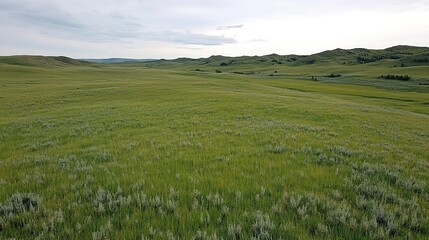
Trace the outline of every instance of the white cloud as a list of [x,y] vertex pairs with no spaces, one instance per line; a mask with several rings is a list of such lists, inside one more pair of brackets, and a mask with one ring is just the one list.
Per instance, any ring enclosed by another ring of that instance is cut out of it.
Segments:
[[131,0],[116,1],[112,0],[40,0],[36,1],[24,0],[15,1],[0,0],[0,35],[8,37],[0,37],[0,55],[18,54],[45,53],[78,57],[119,56],[127,57],[152,58],[162,57],[169,58],[184,56],[197,57],[215,54],[234,55],[249,55],[275,53],[284,54],[291,53],[306,54],[338,47],[347,48],[358,47],[383,48],[398,44],[428,45],[429,33],[429,0],[412,0],[408,1],[390,0],[373,1],[365,0],[360,1],[342,0],[313,1],[271,0],[266,1],[252,0],[243,1],[231,0],[210,1],[206,0],[159,0],[155,1]]
[[243,24],[239,24],[241,25],[235,25],[223,26],[219,26],[215,29],[219,31],[223,30],[238,29],[243,27]]
[[145,34],[145,37],[149,39],[174,43],[188,45],[221,45],[225,44],[236,43],[237,41],[233,38],[222,36],[211,35],[203,34],[199,34],[188,32],[163,31],[165,32],[152,32]]

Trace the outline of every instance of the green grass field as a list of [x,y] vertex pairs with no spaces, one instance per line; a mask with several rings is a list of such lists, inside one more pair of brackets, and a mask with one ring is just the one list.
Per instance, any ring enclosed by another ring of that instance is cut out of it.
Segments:
[[[220,66],[221,59],[214,63],[170,61],[120,64],[62,64],[49,61],[45,64],[24,64],[16,60],[0,63],[0,239],[277,239],[429,239],[429,66],[392,67],[394,60],[384,60],[366,64],[318,63],[309,65],[248,63]],[[412,81],[382,80],[375,77],[385,74],[411,75]],[[342,74],[338,79],[323,77],[331,73]]]

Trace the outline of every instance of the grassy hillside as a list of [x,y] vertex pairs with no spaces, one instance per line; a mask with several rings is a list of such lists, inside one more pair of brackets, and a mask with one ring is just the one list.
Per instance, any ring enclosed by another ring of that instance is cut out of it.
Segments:
[[51,57],[43,56],[22,55],[18,55],[16,56],[9,56],[5,57],[0,56],[0,64],[22,65],[29,66],[56,66],[77,65],[88,65],[89,63],[87,62],[74,59],[62,56]]
[[83,61],[99,63],[108,63],[106,64],[113,63],[127,63],[134,62],[132,63],[141,62],[145,62],[156,61],[156,59],[138,59],[120,58],[110,58],[106,59],[80,59]]
[[[206,59],[183,59],[145,63],[111,64],[65,64],[47,68],[45,63],[18,64],[10,60],[0,63],[0,215],[0,239],[91,239],[298,239],[427,239],[429,235],[429,113],[428,66],[409,66],[392,68],[389,58],[366,64],[343,64],[335,61],[298,65],[303,56],[294,56],[295,60],[287,61],[289,57],[270,55],[262,57],[228,58],[217,56]],[[382,74],[411,75],[413,80],[404,81],[377,79]],[[324,77],[332,73],[341,74],[341,78]]]
[[[291,55],[283,56],[275,54],[263,56],[252,56],[234,57],[214,56],[199,59],[181,58],[174,60],[160,60],[147,63],[143,65],[156,69],[164,69],[182,71],[197,75],[203,75],[215,73],[222,74],[245,75],[252,79],[294,79],[323,82],[371,86],[384,89],[421,92],[429,92],[428,62],[424,59],[429,58],[429,48],[404,46],[398,46],[382,50],[357,49],[347,50],[337,49],[306,56]],[[402,81],[392,81],[378,78],[383,75],[411,76],[411,80],[406,82]],[[137,63],[131,63],[127,66],[137,67],[142,65]],[[338,77],[328,77],[332,75],[338,75]],[[359,57],[363,62],[357,62]]]
[[168,63],[216,66],[222,66],[247,65],[251,64],[261,66],[276,66],[280,65],[291,66],[299,66],[317,64],[326,64],[330,65],[334,64],[355,65],[365,65],[370,63],[387,62],[389,67],[400,67],[403,62],[407,66],[428,66],[429,62],[425,58],[429,52],[429,48],[425,47],[403,46],[397,46],[381,50],[376,50],[359,48],[346,50],[344,49],[338,49],[330,50],[306,56],[304,55],[280,55],[274,54],[263,56],[223,57],[225,56],[212,56],[208,58],[194,59],[184,58],[180,58],[173,61],[169,61],[161,60],[153,64]]

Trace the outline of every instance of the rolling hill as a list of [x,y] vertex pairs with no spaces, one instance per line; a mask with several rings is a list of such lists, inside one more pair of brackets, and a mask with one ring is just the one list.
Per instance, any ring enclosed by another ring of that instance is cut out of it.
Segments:
[[74,59],[62,56],[55,57],[51,56],[39,56],[23,55],[0,57],[0,63],[18,65],[26,65],[35,66],[39,65],[52,66],[75,65],[83,65],[93,63],[115,64],[116,63],[145,63],[158,66],[176,64],[218,66],[222,67],[236,65],[256,65],[261,66],[284,65],[296,66],[316,64],[333,64],[355,65],[382,62],[394,66],[399,66],[403,65],[410,66],[425,66],[429,65],[429,48],[403,45],[401,45],[379,50],[361,48],[349,49],[339,49],[329,50],[310,55],[294,55],[296,54],[284,55],[273,54],[262,56],[249,56],[231,57],[216,55],[205,58],[191,59],[193,58],[178,58],[173,60],[139,59],[119,58],[97,59]]
[[[420,59],[425,59],[426,50],[412,47],[395,47],[387,50],[337,49],[309,56],[281,55],[230,57],[216,56],[200,59],[184,58],[143,63],[122,63],[114,64],[88,63],[63,57],[19,56],[0,58],[0,239],[309,239],[429,239],[429,78],[429,66],[410,66]],[[379,79],[379,75],[412,76],[410,81]],[[342,63],[355,60],[359,55],[382,60],[365,63]],[[404,61],[405,67],[391,67]]]
[[86,65],[91,64],[88,62],[71,58],[63,56],[45,56],[23,55],[14,55],[16,56],[12,56],[0,57],[0,63],[14,65],[38,66],[55,66],[76,65]]
[[106,59],[78,59],[80,60],[89,62],[102,63],[133,63],[146,62],[155,61],[158,59],[140,59],[122,58],[108,58]]
[[310,55],[295,55],[297,54],[283,55],[273,54],[262,56],[247,56],[231,57],[216,55],[205,58],[191,59],[193,58],[180,58],[173,60],[161,60],[149,62],[149,65],[158,67],[163,66],[170,67],[176,65],[188,65],[214,67],[264,67],[281,65],[288,66],[301,66],[317,64],[328,65],[359,65],[373,63],[377,63],[385,65],[388,67],[411,66],[429,66],[429,47],[418,47],[401,45],[403,46],[396,46],[380,50],[367,49],[363,48],[347,49],[339,49],[329,50]]

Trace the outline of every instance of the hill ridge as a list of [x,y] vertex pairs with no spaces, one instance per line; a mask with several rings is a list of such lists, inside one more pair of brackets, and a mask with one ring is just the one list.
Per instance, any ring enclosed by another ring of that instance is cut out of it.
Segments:
[[403,63],[408,66],[423,65],[429,65],[429,47],[423,47],[404,45],[397,45],[384,49],[373,49],[361,48],[345,49],[337,48],[330,50],[326,50],[318,53],[307,55],[290,54],[286,55],[280,55],[275,53],[259,56],[239,56],[235,57],[218,55],[213,55],[207,58],[200,58],[196,59],[188,58],[179,58],[168,61],[173,62],[185,63],[191,61],[195,64],[196,60],[206,64],[219,64],[219,66],[227,66],[242,63],[251,63],[280,64],[303,65],[307,65],[319,63],[354,64],[365,64],[385,60],[394,61],[391,63],[399,66]]
[[14,65],[37,66],[57,66],[78,65],[87,65],[91,63],[85,61],[79,60],[64,56],[53,56],[31,55],[14,55],[12,56],[4,56],[0,57],[0,63]]
[[209,64],[223,66],[227,66],[241,63],[244,64],[268,64],[272,65],[277,64],[304,65],[319,63],[356,64],[365,64],[385,60],[392,61],[393,64],[398,65],[404,64],[408,66],[429,65],[429,47],[414,46],[406,45],[398,45],[383,49],[377,49],[359,48],[347,49],[337,48],[330,50],[326,50],[318,53],[307,55],[290,54],[282,55],[274,53],[260,56],[235,56],[237,57],[219,55],[215,55],[205,58],[196,58],[182,57],[170,60],[160,59],[142,59],[120,58],[92,59],[75,59],[64,56],[21,55],[7,56],[0,57],[0,63],[16,65],[45,66],[85,65],[95,63],[104,63],[108,64],[123,63],[143,63],[154,64],[177,63],[190,63]]

